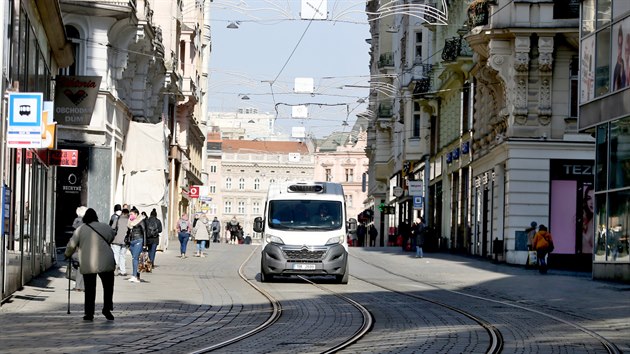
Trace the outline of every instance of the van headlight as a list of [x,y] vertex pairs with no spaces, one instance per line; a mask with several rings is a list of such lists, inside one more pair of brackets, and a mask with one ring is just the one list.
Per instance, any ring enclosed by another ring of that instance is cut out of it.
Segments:
[[337,236],[329,239],[326,243],[326,245],[341,244],[343,244],[345,238],[343,237],[345,236]]
[[284,244],[283,240],[280,237],[269,235],[266,238],[266,242],[269,243],[280,244],[284,245]]

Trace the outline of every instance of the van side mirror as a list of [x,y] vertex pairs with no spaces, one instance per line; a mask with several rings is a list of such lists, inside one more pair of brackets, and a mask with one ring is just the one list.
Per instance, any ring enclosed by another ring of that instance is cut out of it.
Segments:
[[253,230],[258,233],[263,232],[264,228],[264,224],[263,219],[262,217],[257,217],[254,219]]
[[348,221],[348,232],[352,233],[356,232],[357,228],[357,220],[354,218],[350,218]]

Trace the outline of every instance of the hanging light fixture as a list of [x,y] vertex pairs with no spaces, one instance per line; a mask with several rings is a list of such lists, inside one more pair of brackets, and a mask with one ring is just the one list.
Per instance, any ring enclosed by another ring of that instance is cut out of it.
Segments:
[[231,21],[226,27],[226,28],[231,29],[238,29],[239,27],[240,22],[238,21]]

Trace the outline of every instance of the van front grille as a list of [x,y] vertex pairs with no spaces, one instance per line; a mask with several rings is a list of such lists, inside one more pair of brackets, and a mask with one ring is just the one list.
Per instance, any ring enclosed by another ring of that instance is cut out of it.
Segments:
[[326,252],[325,250],[317,250],[301,249],[296,250],[283,250],[287,261],[298,261],[302,262],[307,261],[321,261],[323,258]]

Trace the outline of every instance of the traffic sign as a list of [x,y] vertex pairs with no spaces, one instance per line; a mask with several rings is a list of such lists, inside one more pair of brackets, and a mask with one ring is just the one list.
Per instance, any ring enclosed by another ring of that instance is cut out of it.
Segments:
[[414,196],[413,199],[413,208],[416,209],[422,209],[423,207],[423,197],[421,196]]
[[190,198],[199,198],[199,186],[192,186],[189,188],[189,192],[188,194]]
[[9,112],[6,143],[8,148],[40,148],[42,140],[42,129],[43,93],[25,93],[11,92],[9,95]]

